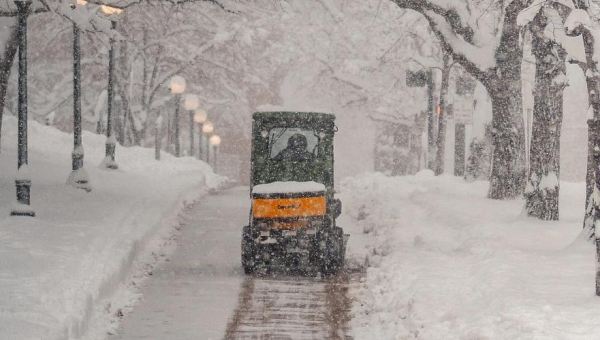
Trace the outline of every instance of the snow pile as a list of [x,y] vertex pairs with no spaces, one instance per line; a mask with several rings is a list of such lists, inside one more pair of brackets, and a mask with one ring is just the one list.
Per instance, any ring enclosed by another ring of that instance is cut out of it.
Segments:
[[[105,336],[106,329],[133,297],[127,294],[133,275],[140,275],[142,263],[152,263],[164,249],[165,239],[171,236],[178,224],[178,215],[183,208],[223,182],[223,178],[214,174],[207,164],[188,157],[179,159],[165,154],[160,162],[154,161],[154,149],[116,147],[116,160],[120,170],[108,171],[98,168],[105,154],[105,137],[84,131],[85,169],[91,181],[92,191],[88,193],[65,184],[71,172],[71,154],[73,147],[73,136],[33,122],[29,122],[29,158],[28,175],[23,170],[17,174],[16,156],[17,122],[13,117],[4,117],[0,164],[0,323],[3,334],[13,339],[64,339]],[[35,218],[9,216],[15,200],[15,178],[31,178],[32,206],[36,214]]]
[[493,201],[486,198],[488,182],[465,183],[462,179],[449,176],[431,177],[424,173],[419,176],[389,178],[377,173],[346,179],[341,186],[346,217],[362,228],[370,244],[365,261],[368,266],[366,276],[354,293],[360,300],[355,304],[353,326],[356,339],[600,339],[600,322],[594,317],[600,313],[600,299],[594,296],[594,247],[579,236],[582,229],[583,208],[585,188],[583,184],[561,183],[561,222],[544,222],[522,216],[523,201]]

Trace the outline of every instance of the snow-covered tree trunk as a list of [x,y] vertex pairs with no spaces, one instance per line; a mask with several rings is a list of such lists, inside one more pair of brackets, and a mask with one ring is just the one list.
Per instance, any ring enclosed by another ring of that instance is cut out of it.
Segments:
[[518,1],[513,1],[506,10],[503,26],[503,33],[495,56],[496,62],[496,72],[494,77],[486,86],[491,98],[492,105],[493,158],[488,197],[492,199],[511,199],[521,196],[525,185],[525,146],[524,125],[522,105],[522,87],[521,66],[523,53],[520,41],[519,27],[516,22],[517,17],[521,9]]
[[[588,121],[588,152],[586,184],[586,200],[583,229],[585,234],[598,245],[596,230],[596,223],[600,218],[600,201],[597,199],[600,192],[598,185],[600,182],[600,171],[597,171],[600,163],[600,119],[594,118],[590,118]],[[598,277],[597,279],[597,293],[598,291]]]
[[[4,52],[0,60],[0,151],[1,153],[2,127],[3,113],[6,101],[6,96],[11,70],[16,53],[18,49],[17,38],[18,29],[16,22],[15,22],[10,29],[10,33],[7,40],[3,44],[3,48]],[[3,19],[6,20],[14,20],[12,19]]]
[[536,67],[532,137],[530,151],[530,168],[527,186],[525,191],[526,205],[525,205],[528,216],[535,217],[544,220],[559,220],[560,136],[563,113],[563,93],[566,83],[566,51],[543,34],[547,21],[541,10],[529,27],[532,33],[532,51],[536,61]]
[[461,123],[455,123],[455,138],[454,169],[454,176],[463,177],[465,174],[465,136],[465,124]]
[[450,79],[450,73],[451,69],[450,56],[446,53],[444,53],[443,60],[442,77],[441,81],[440,100],[439,104],[440,108],[438,119],[438,131],[436,144],[436,152],[435,175],[441,175],[444,171],[445,146],[446,132],[446,117],[448,110],[447,95],[448,97],[448,90]]
[[[565,25],[568,36],[582,36],[585,55],[585,63],[579,63],[582,67],[585,75],[588,94],[588,101],[589,105],[587,117],[588,119],[588,152],[586,178],[586,201],[583,228],[586,235],[598,245],[596,240],[598,236],[595,232],[595,225],[600,218],[600,212],[598,196],[599,191],[598,187],[600,174],[598,170],[600,163],[600,74],[597,63],[594,58],[595,50],[595,34],[591,30],[580,22],[582,11],[584,15],[586,11],[589,17],[590,11],[586,1],[582,0],[575,0],[576,9],[572,10],[578,20],[570,24]],[[599,283],[600,275],[600,271],[597,271],[596,285],[597,295],[600,295],[600,288]]]
[[[493,137],[492,166],[488,197],[492,199],[512,199],[521,195],[523,191],[525,172],[525,161],[524,125],[522,111],[520,80],[505,80],[501,85],[501,89],[490,92],[491,96],[493,117],[492,122]],[[518,85],[518,91],[513,90]]]
[[584,219],[584,234],[595,243],[596,251],[596,270],[595,287],[596,295],[600,297],[600,238],[597,232],[597,225],[600,220],[600,189],[599,185],[600,181],[600,171],[598,171],[600,163],[600,120],[596,114],[593,118],[588,119],[588,147],[589,145],[588,155],[591,155],[591,165],[589,164],[590,160],[588,158],[588,168],[593,168],[593,183],[591,184],[593,188],[592,194],[586,200],[586,207]]
[[600,202],[597,202],[597,196],[598,188],[600,172],[598,169],[600,165],[600,99],[600,80],[596,64],[591,57],[593,55],[594,39],[589,34],[584,34],[584,45],[586,48],[586,55],[590,55],[586,77],[589,101],[588,120],[588,153],[586,175],[586,205],[584,219],[584,232],[592,239],[596,236],[595,229],[595,223],[598,219],[597,206]]

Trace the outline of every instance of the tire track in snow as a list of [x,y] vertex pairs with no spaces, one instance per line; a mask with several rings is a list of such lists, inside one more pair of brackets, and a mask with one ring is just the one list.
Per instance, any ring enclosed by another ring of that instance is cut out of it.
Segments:
[[283,275],[263,276],[248,276],[243,283],[239,298],[238,306],[231,316],[224,339],[353,339],[347,334],[350,315],[351,301],[348,296],[349,274],[341,273],[336,276],[327,278]]

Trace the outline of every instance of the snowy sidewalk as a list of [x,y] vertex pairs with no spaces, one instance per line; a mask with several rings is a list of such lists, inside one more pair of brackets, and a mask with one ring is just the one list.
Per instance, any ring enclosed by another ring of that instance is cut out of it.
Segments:
[[600,339],[600,299],[594,295],[594,247],[579,237],[582,227],[585,188],[583,184],[561,183],[561,222],[544,222],[522,216],[523,201],[495,201],[486,199],[488,182],[465,183],[462,179],[449,176],[434,177],[425,175],[391,178],[378,174],[372,174],[346,180],[341,187],[346,213],[369,234],[364,236],[372,245],[366,260],[369,265],[364,283],[352,293],[361,297],[355,305],[353,325],[357,338],[396,339]]
[[96,336],[88,331],[99,323],[108,322],[118,313],[119,306],[111,305],[111,299],[129,283],[135,263],[155,251],[159,251],[163,239],[169,236],[178,223],[177,216],[185,204],[198,199],[210,189],[217,187],[221,178],[215,175],[206,164],[188,157],[179,159],[163,154],[163,161],[157,162],[151,149],[118,147],[116,155],[119,171],[105,171],[98,168],[104,154],[104,137],[84,132],[85,166],[91,178],[93,190],[90,194],[65,185],[71,167],[72,136],[30,121],[29,164],[32,175],[32,205],[38,215],[34,218],[9,216],[14,199],[14,176],[16,172],[16,119],[6,116],[3,128],[2,152],[0,156],[0,339],[67,339]]

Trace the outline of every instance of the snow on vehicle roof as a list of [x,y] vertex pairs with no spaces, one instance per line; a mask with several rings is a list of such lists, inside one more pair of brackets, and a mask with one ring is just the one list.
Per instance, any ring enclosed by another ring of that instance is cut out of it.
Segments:
[[252,192],[254,194],[263,194],[286,193],[293,193],[314,192],[325,191],[326,189],[325,185],[312,181],[305,182],[287,181],[282,181],[278,182],[274,182],[266,184],[254,185]]
[[290,106],[279,106],[268,104],[258,106],[257,111],[264,112],[309,112],[322,113],[335,114],[330,110],[319,108],[304,107]]

